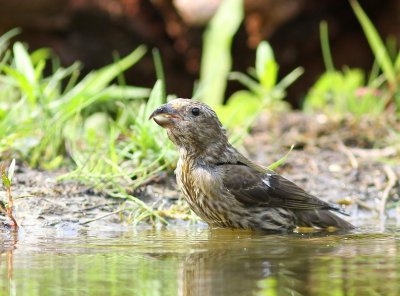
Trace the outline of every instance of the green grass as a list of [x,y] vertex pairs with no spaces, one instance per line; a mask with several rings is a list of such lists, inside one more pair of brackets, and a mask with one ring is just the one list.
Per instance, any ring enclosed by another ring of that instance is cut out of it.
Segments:
[[350,113],[357,116],[370,115],[378,116],[385,112],[386,106],[389,100],[389,96],[385,95],[378,89],[366,86],[366,77],[362,70],[346,68],[342,71],[328,71],[322,75],[314,85],[310,89],[307,95],[304,105],[304,110],[308,112],[321,111],[332,114],[336,114],[344,116]]
[[[26,162],[29,166],[50,169],[69,167],[71,171],[60,179],[75,179],[115,197],[132,200],[138,206],[133,210],[135,216],[142,219],[149,216],[157,217],[156,211],[135,197],[132,192],[160,172],[173,167],[176,159],[176,154],[164,132],[147,118],[151,112],[165,101],[165,87],[160,79],[151,90],[146,88],[121,84],[117,81],[124,81],[123,72],[136,64],[146,54],[146,48],[142,45],[130,54],[117,60],[113,63],[81,77],[79,62],[67,67],[61,66],[49,49],[40,49],[30,53],[24,44],[17,42],[10,45],[10,39],[17,34],[19,30],[13,30],[0,38],[0,130],[0,153],[2,159],[17,158],[18,162]],[[155,51],[154,55],[158,75],[162,75],[162,67],[160,58]]]
[[361,7],[357,1],[353,0],[350,3],[367,39],[375,58],[375,62],[369,74],[365,74],[362,70],[358,69],[345,68],[340,71],[335,69],[329,45],[328,30],[326,22],[321,22],[320,34],[322,53],[327,71],[322,75],[309,91],[304,101],[304,110],[313,112],[316,111],[321,111],[342,116],[352,114],[358,117],[366,115],[380,116],[388,110],[394,110],[400,116],[400,52],[395,43],[390,42],[386,45],[371,21]]
[[[63,162],[68,151],[69,134],[74,126],[85,126],[95,112],[102,112],[105,117],[112,119],[109,110],[118,110],[118,105],[147,98],[150,90],[140,87],[116,85],[113,81],[125,70],[133,66],[143,56],[146,51],[145,47],[140,47],[129,55],[111,65],[92,72],[79,80],[80,65],[76,63],[66,68],[60,66],[55,58],[51,58],[51,52],[46,49],[40,49],[30,54],[22,43],[16,42],[9,50],[5,45],[8,39],[3,39],[0,48],[4,48],[0,55],[2,59],[0,65],[0,95],[2,99],[0,109],[0,152],[4,154],[7,150],[18,151],[20,157],[28,161],[31,166],[39,166],[50,169],[60,166]],[[54,68],[50,75],[45,74],[47,68]]]
[[361,25],[365,35],[377,61],[386,79],[389,84],[389,88],[393,88],[396,90],[398,89],[399,85],[398,71],[400,70],[399,66],[400,60],[400,51],[397,55],[396,59],[393,61],[389,55],[388,51],[386,47],[377,30],[362,8],[357,1],[353,0],[350,2],[355,13]]

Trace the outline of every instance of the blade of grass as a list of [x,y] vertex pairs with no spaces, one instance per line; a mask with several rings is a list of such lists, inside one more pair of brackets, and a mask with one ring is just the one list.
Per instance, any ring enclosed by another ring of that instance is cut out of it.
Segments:
[[153,111],[162,104],[164,100],[163,93],[163,81],[159,80],[158,79],[152,90],[148,101],[145,107],[143,114],[142,113],[143,119],[142,117],[143,122],[151,122],[147,120],[149,119],[148,118]]
[[125,57],[114,63],[104,67],[96,71],[96,75],[91,76],[87,86],[87,90],[94,92],[102,88],[108,84],[114,79],[122,72],[133,66],[135,64],[143,57],[147,50],[145,46],[140,46],[130,54]]
[[400,51],[399,51],[396,58],[395,63],[395,70],[396,72],[400,71]]
[[273,170],[274,170],[285,162],[291,151],[293,150],[294,146],[295,145],[292,145],[287,153],[281,158],[277,161],[268,166],[268,169]]
[[249,76],[243,73],[239,72],[231,72],[228,77],[229,77],[230,80],[235,80],[239,82],[245,86],[250,90],[255,93],[261,95],[264,93],[264,90],[260,84]]
[[0,55],[4,52],[5,48],[7,48],[9,40],[20,33],[21,33],[21,29],[19,28],[14,28],[0,36]]
[[105,87],[121,73],[131,67],[142,58],[146,51],[145,46],[139,46],[137,49],[127,56],[117,62],[102,68],[89,74],[67,93],[62,96],[59,100],[55,101],[51,104],[51,108],[62,110],[69,107],[66,106],[72,107],[80,105],[83,96],[94,95]]
[[15,63],[17,71],[24,75],[25,76],[27,80],[31,85],[35,83],[36,79],[35,78],[35,71],[30,57],[29,54],[25,48],[20,42],[16,42],[13,47]]
[[380,37],[379,34],[373,24],[357,1],[351,0],[350,2],[353,9],[362,27],[371,48],[382,70],[386,76],[390,84],[397,86],[396,76],[394,67],[392,63],[389,55],[385,47],[384,43]]
[[276,86],[277,89],[285,90],[287,88],[292,84],[304,73],[304,69],[302,67],[298,67],[292,71],[281,80]]
[[320,38],[322,53],[325,66],[326,70],[330,72],[336,71],[333,62],[332,55],[330,50],[329,39],[328,26],[326,21],[322,21],[320,24]]
[[195,96],[207,104],[214,108],[223,103],[227,80],[228,75],[230,71],[232,62],[230,50],[233,38],[241,23],[244,15],[243,10],[243,0],[224,0],[209,24],[204,35],[204,40],[203,53],[200,74],[200,85]]
[[159,50],[156,48],[155,47],[152,51],[153,58],[156,74],[157,80],[159,80],[163,82],[162,87],[162,92],[161,94],[164,99],[166,97],[165,80],[166,82],[165,78],[163,66],[161,56]]
[[[117,76],[116,78],[118,85],[123,86],[127,85],[126,80],[124,74],[124,72],[120,72]],[[118,52],[114,51],[112,55],[113,55],[113,63],[114,63],[118,62],[121,58]]]

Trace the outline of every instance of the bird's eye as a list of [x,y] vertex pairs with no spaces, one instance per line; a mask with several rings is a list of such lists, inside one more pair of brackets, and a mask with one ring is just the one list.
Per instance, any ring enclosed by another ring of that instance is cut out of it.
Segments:
[[200,114],[200,109],[196,107],[194,107],[193,109],[192,107],[191,113],[195,116],[201,115]]

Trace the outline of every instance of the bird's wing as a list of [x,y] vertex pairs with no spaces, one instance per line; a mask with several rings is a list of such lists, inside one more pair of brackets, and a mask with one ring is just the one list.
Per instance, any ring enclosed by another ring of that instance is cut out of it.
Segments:
[[244,164],[226,164],[220,165],[223,175],[223,184],[228,191],[240,202],[249,206],[256,206],[263,205],[271,207],[282,207],[297,210],[327,209],[342,212],[341,208],[323,201],[309,194],[292,182],[277,174],[272,171],[262,172]]

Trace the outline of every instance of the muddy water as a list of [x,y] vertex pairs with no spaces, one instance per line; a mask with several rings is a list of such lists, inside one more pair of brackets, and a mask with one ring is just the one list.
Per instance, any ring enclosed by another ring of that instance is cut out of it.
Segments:
[[206,228],[182,228],[159,229],[143,229],[114,231],[37,230],[23,229],[17,236],[3,229],[0,233],[0,295],[189,295],[400,295],[400,233],[394,230],[382,232],[366,229],[351,234],[339,235],[305,234],[283,235],[263,235],[227,230],[210,230]]

